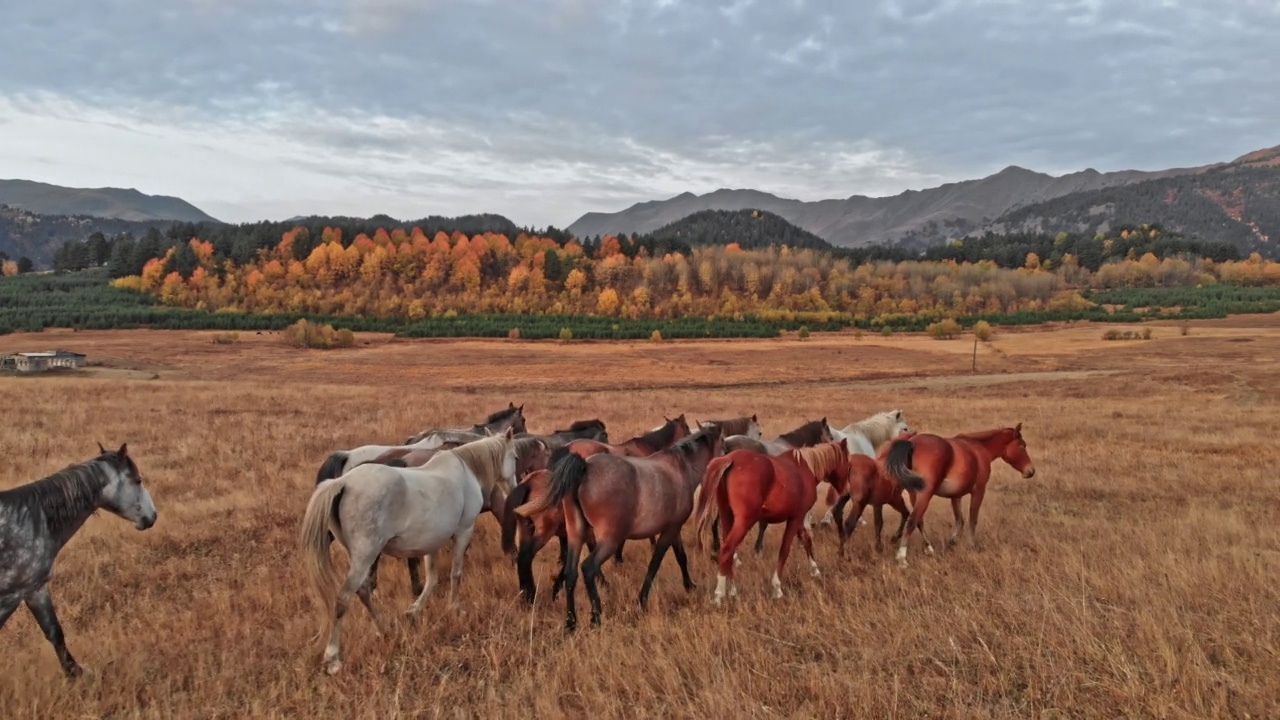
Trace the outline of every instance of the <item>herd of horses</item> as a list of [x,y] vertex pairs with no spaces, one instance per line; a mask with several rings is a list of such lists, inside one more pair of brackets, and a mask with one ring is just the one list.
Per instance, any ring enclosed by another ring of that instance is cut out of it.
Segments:
[[[823,418],[765,440],[756,415],[689,424],[683,414],[623,443],[611,443],[604,422],[593,418],[547,434],[529,433],[522,406],[511,404],[472,427],[427,429],[395,445],[368,445],[330,453],[321,466],[302,521],[300,539],[306,573],[323,610],[328,637],[321,664],[330,675],[341,670],[339,637],[351,601],[358,597],[381,634],[388,628],[372,602],[382,555],[406,560],[414,599],[405,614],[416,616],[437,585],[437,554],[452,540],[449,603],[457,607],[465,559],[479,514],[490,512],[500,524],[502,551],[513,557],[520,594],[531,605],[536,599],[533,558],[553,537],[559,541],[559,564],[550,580],[553,600],[564,590],[566,630],[577,626],[575,589],[580,575],[590,603],[592,624],[600,624],[602,567],[611,558],[621,563],[627,541],[649,540],[651,555],[638,600],[643,608],[667,551],[675,555],[686,592],[695,588],[681,531],[692,520],[698,549],[709,525],[718,573],[712,600],[717,605],[738,594],[734,578],[738,547],[756,527],[755,552],[760,555],[767,526],[784,526],[771,584],[773,597],[782,597],[781,578],[794,540],[799,537],[813,575],[819,575],[810,531],[815,522],[833,522],[839,532],[841,554],[867,506],[873,507],[877,550],[882,548],[883,506],[899,512],[897,561],[906,567],[908,540],[919,530],[927,552],[933,552],[922,521],[932,496],[950,498],[955,518],[954,544],[967,526],[971,545],[994,459],[1003,460],[1029,479],[1035,472],[1019,425],[947,437],[913,431],[899,410],[885,411],[837,430]],[[34,482],[0,493],[0,628],[22,602],[30,608],[69,677],[82,671],[67,649],[48,588],[54,558],[91,514],[103,508],[147,530],[158,515],[137,466],[124,445]],[[351,560],[344,579],[332,563],[331,544],[336,539]],[[968,523],[961,514],[961,499],[970,496]]]

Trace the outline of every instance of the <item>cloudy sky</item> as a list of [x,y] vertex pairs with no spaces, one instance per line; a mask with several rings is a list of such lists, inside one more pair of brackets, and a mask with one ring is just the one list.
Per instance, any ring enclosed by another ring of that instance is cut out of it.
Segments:
[[497,211],[524,225],[567,225],[587,210],[614,211],[640,201],[725,187],[751,187],[802,199],[890,194],[988,174],[1012,163],[1048,172],[1189,166],[1223,160],[1280,142],[1280,0],[251,0],[0,0],[0,175],[82,187],[119,186],[183,197],[223,220],[281,219],[298,214],[386,214],[403,218]]

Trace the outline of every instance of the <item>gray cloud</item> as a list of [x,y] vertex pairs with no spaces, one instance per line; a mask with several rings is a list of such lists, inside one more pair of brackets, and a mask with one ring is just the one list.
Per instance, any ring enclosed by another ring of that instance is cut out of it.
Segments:
[[[112,185],[111,169],[150,192],[172,193],[227,208],[231,219],[329,211],[329,204],[364,214],[381,211],[404,216],[486,210],[506,213],[518,222],[567,224],[585,210],[609,210],[687,190],[753,187],[805,199],[891,193],[984,174],[1013,163],[1053,172],[1201,164],[1279,142],[1280,86],[1272,52],[1280,29],[1278,4],[1256,0],[391,0],[111,0],[101,3],[49,0],[6,7],[0,41],[0,120],[9,120],[0,143],[17,168],[72,185],[78,173]],[[126,168],[107,161],[106,143],[127,143]],[[47,137],[42,118],[57,125],[64,143]]]

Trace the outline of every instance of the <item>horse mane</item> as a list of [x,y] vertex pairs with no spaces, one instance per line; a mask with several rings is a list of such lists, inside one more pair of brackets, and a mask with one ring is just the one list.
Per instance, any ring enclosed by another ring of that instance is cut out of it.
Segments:
[[10,507],[29,517],[38,511],[44,516],[49,532],[56,535],[67,526],[82,520],[97,509],[102,490],[111,482],[106,466],[121,464],[114,453],[108,452],[88,461],[72,465],[39,480],[0,493],[0,507]]
[[850,426],[854,431],[861,432],[874,445],[884,441],[890,439],[890,434],[898,421],[898,410],[887,410],[875,414]]
[[823,420],[814,420],[808,422],[793,430],[782,434],[780,438],[794,445],[810,445],[818,443],[822,436],[822,426],[825,424]]
[[530,436],[531,437],[518,438],[514,439],[518,463],[527,460],[529,455],[535,452],[540,447],[545,447],[545,443],[541,438]]
[[820,482],[840,465],[842,452],[838,445],[824,443],[816,446],[791,449],[791,452],[797,461],[803,462]]
[[699,443],[703,442],[708,435],[708,430],[704,429],[700,429],[659,452],[673,454],[687,460],[696,450]]
[[723,436],[744,435],[750,430],[751,418],[745,416],[730,419],[705,421],[709,424],[720,426]]
[[472,469],[481,480],[495,482],[502,478],[504,455],[508,442],[512,442],[504,435],[493,436],[471,442],[443,452],[451,453]]
[[641,442],[651,447],[665,446],[671,443],[675,435],[677,424],[676,420],[667,420],[663,425],[656,429],[645,433],[635,438],[634,441]]

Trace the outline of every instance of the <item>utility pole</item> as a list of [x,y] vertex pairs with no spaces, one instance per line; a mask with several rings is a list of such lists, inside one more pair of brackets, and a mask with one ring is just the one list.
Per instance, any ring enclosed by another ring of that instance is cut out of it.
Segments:
[[974,337],[974,342],[972,364],[971,373],[976,375],[976,354],[978,346],[979,341],[976,333]]

